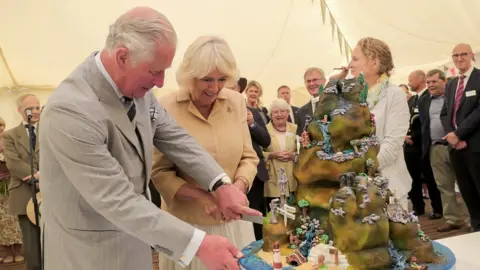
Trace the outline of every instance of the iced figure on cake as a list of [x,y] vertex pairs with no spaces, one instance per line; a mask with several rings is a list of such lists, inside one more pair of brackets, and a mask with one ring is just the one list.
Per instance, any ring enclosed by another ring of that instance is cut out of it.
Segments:
[[270,218],[269,222],[272,224],[277,224],[278,222],[278,221],[275,216],[276,216],[276,210],[278,206],[278,199],[275,199],[270,202],[270,207],[271,211]]
[[283,207],[283,206],[286,202],[287,192],[288,179],[284,168],[280,168],[280,171],[278,181],[278,187],[280,191],[280,206]]
[[310,140],[308,132],[305,130],[304,130],[301,135],[301,143],[304,148],[308,148],[312,145],[310,145]]

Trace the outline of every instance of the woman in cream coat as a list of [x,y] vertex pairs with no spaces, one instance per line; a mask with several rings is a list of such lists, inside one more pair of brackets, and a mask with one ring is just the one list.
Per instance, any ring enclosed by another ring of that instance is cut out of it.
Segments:
[[264,193],[267,200],[267,206],[273,198],[279,198],[282,194],[279,184],[280,170],[284,170],[287,182],[283,189],[287,199],[296,189],[297,183],[293,176],[293,172],[296,148],[296,132],[297,126],[287,121],[291,108],[285,100],[281,99],[277,99],[272,102],[269,112],[271,121],[267,126],[267,130],[271,138],[271,144],[264,152],[264,157],[266,161],[269,174],[269,180],[265,184],[265,189]]
[[[245,100],[240,93],[223,88],[227,82],[235,81],[236,65],[234,57],[227,43],[222,39],[215,37],[199,37],[187,50],[177,73],[180,90],[162,97],[160,102],[170,115],[210,153],[222,167],[231,179],[234,179],[234,185],[244,192],[248,191],[255,176],[258,160],[256,153],[253,149],[247,122],[247,108]],[[195,181],[176,168],[168,158],[158,151],[154,151],[153,158],[152,180],[162,196],[162,208],[179,218],[210,234],[221,235],[228,238],[239,250],[255,240],[252,223],[244,221],[233,221],[223,220],[218,211],[214,195],[197,187]],[[189,267],[184,268],[160,255],[160,269],[165,270],[181,269],[202,270],[207,268],[195,257]]]
[[[358,77],[362,72],[368,85],[368,95],[367,100],[369,105],[370,111],[374,114],[376,123],[376,135],[380,142],[380,150],[377,157],[382,175],[389,179],[389,187],[393,192],[403,207],[408,211],[408,193],[411,188],[411,184],[412,180],[405,164],[403,153],[403,143],[409,127],[409,120],[410,116],[405,92],[399,87],[390,83],[389,78],[394,66],[391,52],[387,44],[380,40],[368,37],[360,40],[352,52],[352,57],[349,67],[353,76]],[[348,68],[338,77],[343,79],[347,74]]]

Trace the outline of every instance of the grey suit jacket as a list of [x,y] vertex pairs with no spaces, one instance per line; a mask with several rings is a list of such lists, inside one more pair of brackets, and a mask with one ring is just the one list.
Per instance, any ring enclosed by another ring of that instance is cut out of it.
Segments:
[[[194,177],[203,188],[208,189],[212,181],[224,172],[215,160],[198,145],[195,140],[174,122],[158,102],[151,91],[143,98],[135,99],[137,113],[133,123],[129,121],[124,107],[118,96],[96,65],[93,54],[59,85],[50,97],[43,111],[40,131],[41,159],[42,224],[45,269],[52,270],[114,270],[152,270],[152,262],[150,246],[154,246],[175,261],[179,260],[191,240],[195,229],[190,225],[161,210],[148,200],[148,186],[150,179],[152,160],[152,143],[183,171]],[[136,137],[135,127],[141,138]]]

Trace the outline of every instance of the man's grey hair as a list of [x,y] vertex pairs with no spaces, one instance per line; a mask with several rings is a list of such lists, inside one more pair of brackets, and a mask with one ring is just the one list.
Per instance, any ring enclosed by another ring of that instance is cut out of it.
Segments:
[[109,33],[106,40],[105,47],[107,51],[111,52],[117,48],[122,46],[128,48],[132,56],[132,61],[136,62],[148,59],[153,57],[157,45],[159,44],[176,47],[177,43],[177,35],[170,21],[162,14],[158,12],[155,12],[147,16],[133,16],[127,12],[116,20],[109,28]]
[[29,93],[25,94],[23,94],[18,97],[16,101],[17,108],[22,108],[23,104],[23,102],[27,97],[32,96],[38,99],[36,96],[36,95]]

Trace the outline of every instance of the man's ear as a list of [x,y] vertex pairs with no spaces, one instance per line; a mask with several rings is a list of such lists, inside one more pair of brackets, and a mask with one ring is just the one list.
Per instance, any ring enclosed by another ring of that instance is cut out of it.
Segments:
[[129,56],[129,51],[127,48],[123,47],[119,47],[115,52],[115,60],[116,64],[120,69],[124,69],[127,63]]

